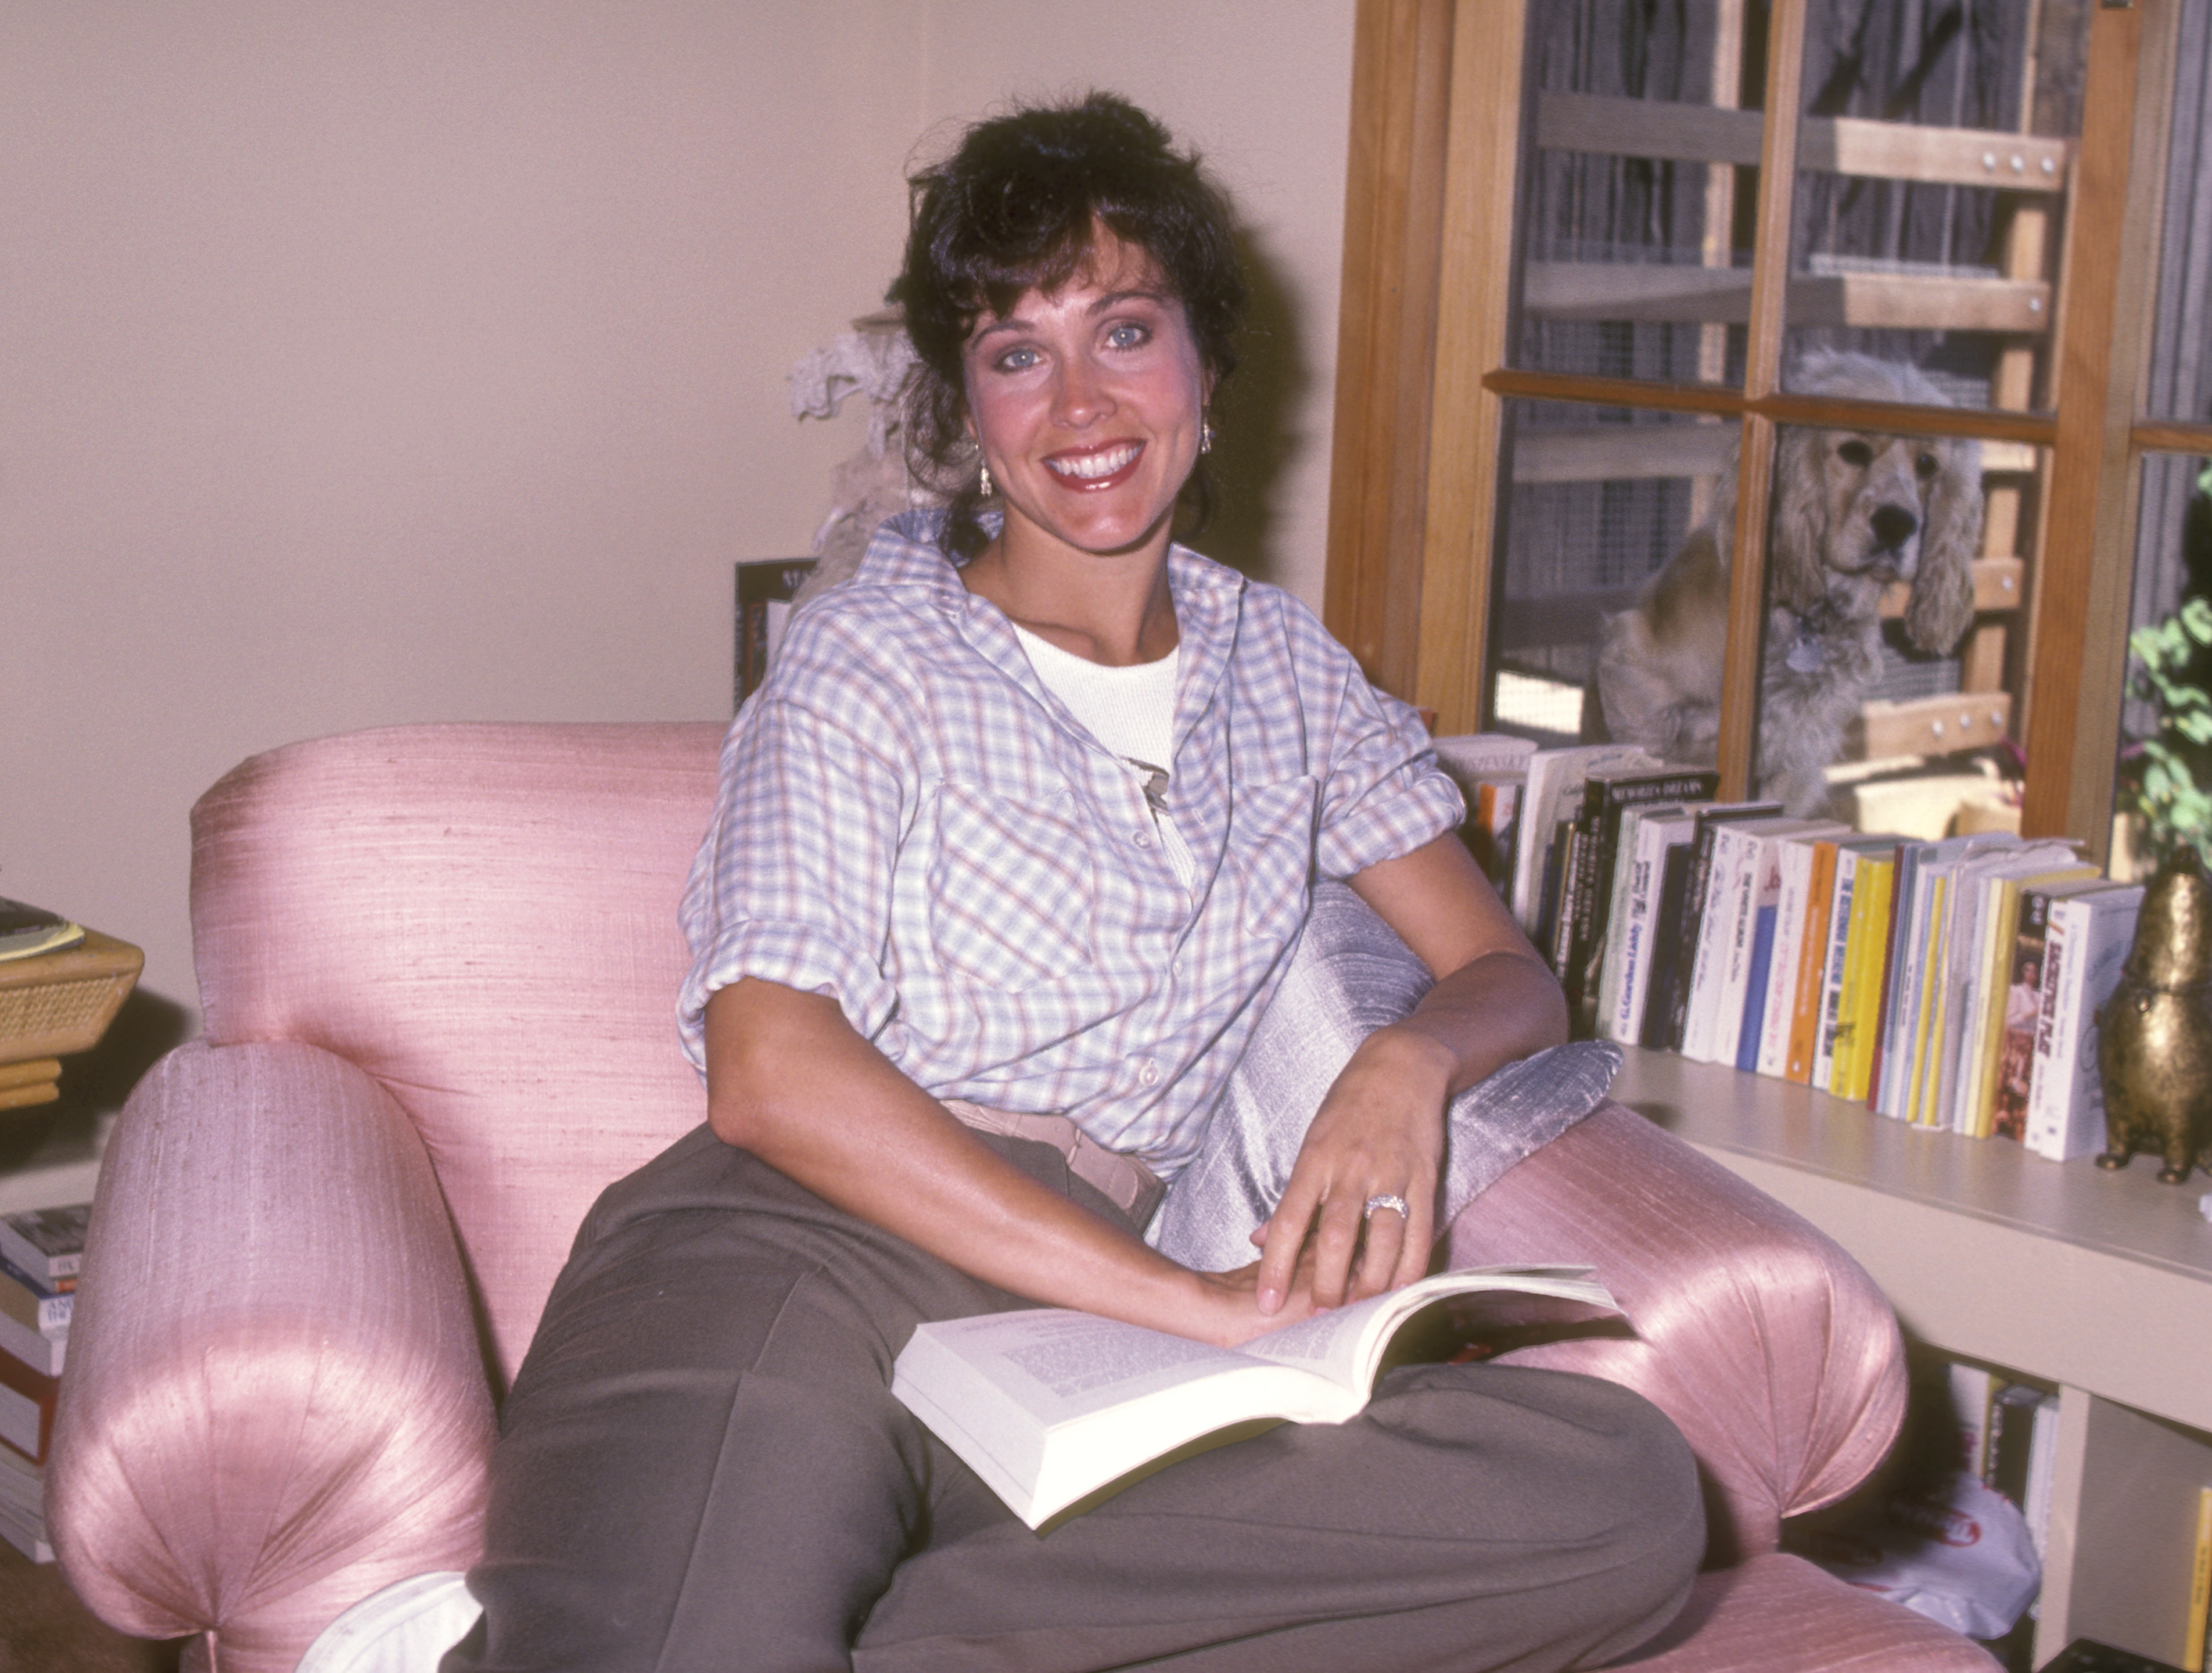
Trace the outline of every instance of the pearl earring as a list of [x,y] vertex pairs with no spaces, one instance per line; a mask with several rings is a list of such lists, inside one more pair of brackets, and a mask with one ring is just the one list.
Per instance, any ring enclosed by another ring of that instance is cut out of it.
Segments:
[[1199,452],[1202,454],[1209,453],[1213,447],[1215,433],[1209,417],[1202,411]]
[[987,499],[994,494],[994,485],[987,462],[980,466],[979,474],[979,496]]

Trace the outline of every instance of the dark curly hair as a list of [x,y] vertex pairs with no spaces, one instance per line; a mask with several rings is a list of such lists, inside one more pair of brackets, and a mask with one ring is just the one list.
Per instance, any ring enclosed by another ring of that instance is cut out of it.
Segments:
[[[1051,293],[1079,272],[1100,223],[1151,257],[1187,313],[1201,362],[1217,392],[1237,364],[1235,344],[1247,300],[1226,198],[1202,171],[1197,154],[1179,152],[1164,125],[1121,97],[1095,91],[1077,102],[1023,108],[970,127],[951,156],[909,177],[910,227],[902,271],[890,289],[920,358],[906,398],[909,463],[917,478],[949,496],[943,544],[962,560],[976,555],[989,539],[976,517],[981,506],[976,450],[969,433],[962,351],[983,313],[1005,313],[1031,289]],[[1212,506],[1203,458],[1187,487],[1202,527]]]

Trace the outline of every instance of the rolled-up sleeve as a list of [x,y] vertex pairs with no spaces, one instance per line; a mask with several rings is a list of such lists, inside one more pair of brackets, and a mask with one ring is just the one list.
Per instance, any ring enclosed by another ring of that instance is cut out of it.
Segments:
[[1411,706],[1372,687],[1351,655],[1304,608],[1292,605],[1286,625],[1299,662],[1310,738],[1327,764],[1322,777],[1316,867],[1322,877],[1346,880],[1372,865],[1409,854],[1462,823],[1465,809],[1460,790],[1438,766],[1425,727]]
[[749,976],[833,997],[863,1037],[875,1038],[896,1013],[898,996],[884,968],[890,931],[890,885],[908,800],[897,768],[861,740],[878,731],[857,715],[830,715],[763,691],[741,715],[725,743],[716,812],[687,881],[680,916],[694,958],[679,997],[679,1027],[686,1055],[704,1071],[704,1009],[714,991]]

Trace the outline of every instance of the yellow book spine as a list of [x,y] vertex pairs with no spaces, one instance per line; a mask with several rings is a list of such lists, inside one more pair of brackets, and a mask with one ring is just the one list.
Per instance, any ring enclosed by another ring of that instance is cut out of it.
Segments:
[[1931,890],[1928,918],[1921,936],[1920,989],[1906,1075],[1907,1096],[1906,1119],[1914,1125],[1929,1125],[1934,1099],[1929,1078],[1935,1068],[1935,1042],[1939,1038],[1943,1019],[1944,998],[1942,969],[1944,955],[1944,924],[1950,879],[1938,876]]
[[1893,856],[1874,861],[1856,995],[1854,1034],[1853,1080],[1848,1097],[1866,1103],[1871,1094],[1887,973],[1888,945],[1895,866]]
[[2204,1673],[2208,1609],[2212,1608],[2212,1487],[2200,1487],[2189,1611],[2185,1626],[2186,1635],[2181,1665],[2189,1673]]

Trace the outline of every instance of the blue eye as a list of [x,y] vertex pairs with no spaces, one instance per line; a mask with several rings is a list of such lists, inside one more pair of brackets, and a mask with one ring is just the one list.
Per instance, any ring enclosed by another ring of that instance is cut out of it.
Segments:
[[1019,347],[1009,350],[994,362],[996,369],[1006,372],[1016,372],[1028,369],[1036,364],[1038,357],[1036,350],[1027,347]]
[[1132,349],[1140,347],[1150,340],[1150,333],[1144,326],[1133,323],[1123,323],[1112,327],[1108,333],[1107,341],[1109,346],[1119,349]]

